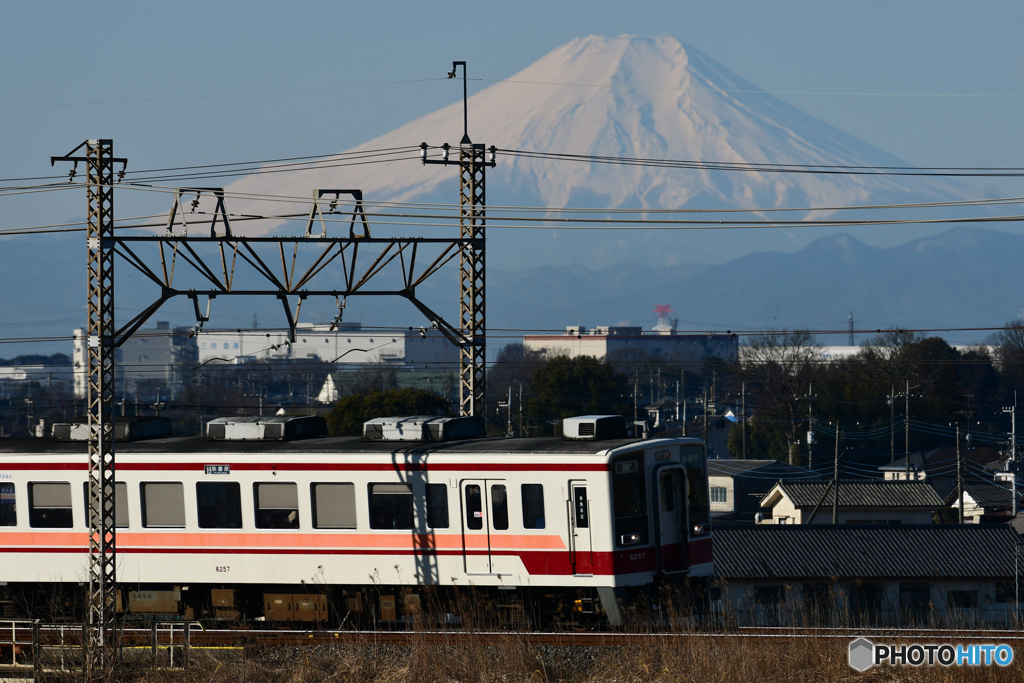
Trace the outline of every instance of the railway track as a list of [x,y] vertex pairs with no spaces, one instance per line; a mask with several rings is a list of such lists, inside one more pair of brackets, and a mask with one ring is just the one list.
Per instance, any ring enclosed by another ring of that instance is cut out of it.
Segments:
[[[1024,641],[1024,632],[1010,629],[981,629],[818,628],[798,627],[745,627],[728,631],[701,630],[669,632],[572,632],[424,630],[374,631],[264,629],[204,629],[198,624],[192,624],[187,633],[184,624],[161,624],[156,628],[123,628],[119,634],[122,647],[137,648],[154,647],[187,647],[193,649],[211,649],[288,646],[318,646],[335,644],[380,646],[497,644],[518,641],[534,646],[612,647],[632,645],[651,640],[669,642],[696,639],[828,639],[849,640],[862,636],[906,641],[1007,642]],[[37,638],[40,646],[78,648],[83,640],[81,627],[40,625]],[[0,646],[14,642],[24,645],[33,643],[33,626],[25,621],[13,627],[9,622],[0,626]]]

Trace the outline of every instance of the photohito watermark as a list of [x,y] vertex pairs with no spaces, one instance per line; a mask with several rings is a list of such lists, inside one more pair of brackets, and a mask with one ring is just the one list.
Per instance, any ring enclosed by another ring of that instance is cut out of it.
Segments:
[[964,645],[942,644],[876,644],[862,637],[851,642],[849,646],[849,665],[858,671],[863,672],[875,665],[944,666],[1007,666],[1013,661],[1014,655],[1013,648],[1005,644],[978,644]]

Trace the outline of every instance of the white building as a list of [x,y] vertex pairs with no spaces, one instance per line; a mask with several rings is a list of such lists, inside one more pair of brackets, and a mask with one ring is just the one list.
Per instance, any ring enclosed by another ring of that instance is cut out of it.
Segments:
[[332,332],[327,325],[300,323],[296,327],[295,341],[290,344],[286,330],[269,331],[252,329],[202,331],[197,336],[199,363],[214,363],[221,362],[241,364],[257,361],[276,360],[300,360],[334,362],[339,366],[372,364],[381,362],[391,365],[406,367],[458,369],[459,351],[438,330],[414,328],[384,328],[364,329],[357,323],[344,323]]

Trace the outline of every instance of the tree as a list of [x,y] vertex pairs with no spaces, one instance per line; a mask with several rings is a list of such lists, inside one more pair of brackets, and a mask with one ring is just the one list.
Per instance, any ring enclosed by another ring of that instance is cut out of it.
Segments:
[[626,415],[628,399],[628,381],[608,364],[589,356],[571,358],[559,356],[550,360],[534,372],[532,397],[528,403],[528,409],[531,417],[546,420],[560,419],[587,414],[603,414]]
[[745,372],[755,393],[755,412],[766,430],[770,424],[786,438],[788,462],[794,464],[794,448],[805,420],[804,399],[811,373],[821,353],[821,348],[815,336],[806,330],[782,330],[768,330],[762,334],[752,336],[741,353]]
[[330,434],[342,436],[362,436],[363,422],[380,417],[424,415],[444,415],[447,411],[447,402],[444,397],[425,390],[411,389],[372,390],[366,395],[351,395],[343,397],[328,414],[326,418]]
[[1004,328],[988,337],[988,344],[993,347],[993,355],[1001,375],[1004,393],[1008,396],[1011,392],[1024,389],[1024,320],[1016,320],[1005,323]]

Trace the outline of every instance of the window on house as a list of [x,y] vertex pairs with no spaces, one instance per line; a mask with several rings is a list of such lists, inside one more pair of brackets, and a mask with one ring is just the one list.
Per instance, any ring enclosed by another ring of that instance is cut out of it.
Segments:
[[36,528],[69,528],[73,526],[72,516],[71,487],[70,483],[29,483],[29,516],[30,526]]
[[947,608],[958,608],[962,609],[969,608],[976,608],[978,603],[978,592],[975,590],[949,590],[947,593]]
[[238,529],[242,528],[240,485],[236,482],[198,482],[196,487],[199,528],[230,529]]
[[710,491],[711,503],[727,503],[727,491],[726,487],[711,486]]
[[140,491],[143,517],[142,522],[143,526],[149,528],[185,528],[185,514],[183,484],[179,482],[151,482],[140,484]]
[[[116,528],[127,528],[129,524],[128,497],[127,484],[123,482],[115,482],[115,504]],[[89,482],[85,482],[83,485],[84,506],[85,514],[84,518],[86,527],[90,526],[89,505]]]
[[370,483],[369,491],[370,527],[376,529],[414,529],[414,517],[412,491],[410,486],[405,483]]
[[16,508],[15,483],[0,483],[0,526],[16,526]]
[[314,528],[333,529],[356,529],[356,515],[355,488],[353,483],[312,483],[311,490]]
[[790,517],[786,516],[781,516],[776,518],[776,524],[781,525],[791,524],[792,522]]
[[546,523],[545,516],[543,492],[543,485],[539,484],[523,484],[521,488],[523,513],[523,525],[524,529],[544,529]]
[[446,484],[426,484],[426,493],[427,523],[429,528],[449,528],[448,488]]
[[293,483],[254,483],[255,517],[256,528],[277,529],[299,529],[299,516],[297,490],[297,485]]
[[494,484],[491,488],[492,516],[492,522],[495,530],[507,530],[509,526],[509,519],[507,495],[506,486]]

